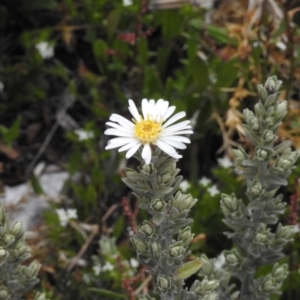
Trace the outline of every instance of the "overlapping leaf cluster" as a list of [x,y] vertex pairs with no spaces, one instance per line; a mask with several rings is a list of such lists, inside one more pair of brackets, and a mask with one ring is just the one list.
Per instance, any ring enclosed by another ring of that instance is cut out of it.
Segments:
[[[0,202],[0,300],[18,300],[22,298],[23,293],[29,291],[39,281],[37,277],[40,268],[40,264],[34,260],[28,267],[20,264],[30,256],[29,248],[24,240],[24,234],[21,222],[17,222],[10,228],[8,218]],[[34,300],[44,300],[46,299],[43,294],[37,294]]]
[[[287,141],[274,145],[277,138],[276,132],[287,112],[287,102],[278,100],[280,82],[275,76],[269,78],[264,86],[258,85],[260,100],[254,107],[254,113],[248,109],[243,110],[245,123],[244,128],[246,137],[253,143],[255,152],[252,156],[246,153],[242,147],[234,151],[236,159],[236,172],[246,178],[247,194],[249,201],[245,202],[239,199],[234,195],[222,195],[221,208],[225,217],[224,222],[232,231],[225,234],[233,240],[236,247],[229,251],[224,251],[225,261],[222,270],[215,270],[213,262],[203,256],[206,267],[201,270],[201,274],[220,280],[220,286],[219,293],[220,299],[236,299],[237,295],[244,300],[268,300],[272,294],[278,294],[283,281],[287,275],[287,265],[280,265],[276,262],[284,256],[283,247],[292,239],[294,232],[293,227],[278,224],[273,231],[270,226],[277,224],[279,215],[285,212],[285,204],[282,200],[284,196],[276,194],[280,187],[287,184],[287,178],[291,173],[298,156],[297,152],[291,150],[291,143]],[[272,272],[264,277],[255,278],[258,268],[267,264],[274,264]],[[230,294],[234,286],[229,285],[230,275],[241,280],[241,293]]]
[[[194,235],[191,232],[191,228],[188,226],[193,220],[188,217],[189,210],[193,207],[197,200],[188,194],[176,193],[177,189],[182,177],[178,175],[180,169],[176,169],[176,160],[170,157],[156,149],[151,165],[145,165],[142,160],[140,154],[135,157],[142,162],[137,171],[126,168],[126,176],[123,180],[127,186],[133,190],[135,195],[140,201],[140,207],[148,212],[152,217],[150,221],[146,221],[139,227],[138,232],[131,240],[136,250],[139,261],[149,268],[149,273],[153,276],[155,283],[154,293],[160,296],[161,300],[194,300],[199,299],[211,300],[215,299],[216,295],[213,291],[218,284],[216,281],[209,281],[205,278],[202,282],[196,281],[189,291],[183,289],[183,280],[186,276],[184,275],[187,268],[184,264],[184,260],[190,252],[188,247]],[[192,268],[198,265],[200,268],[200,263],[195,261]],[[139,299],[152,299],[149,295]]]

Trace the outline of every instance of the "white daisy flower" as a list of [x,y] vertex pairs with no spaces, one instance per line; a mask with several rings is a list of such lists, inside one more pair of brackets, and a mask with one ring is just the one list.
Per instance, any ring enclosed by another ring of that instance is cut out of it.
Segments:
[[179,185],[179,187],[184,193],[190,188],[190,184],[187,180],[183,180]]
[[47,42],[41,42],[36,45],[36,48],[40,54],[42,58],[47,59],[49,59],[53,57],[54,55],[54,49],[52,45],[51,45]]
[[220,192],[217,187],[218,186],[214,185],[211,187],[207,189],[209,190],[207,190],[212,197],[213,197],[220,193]]
[[209,185],[211,182],[211,180],[205,177],[203,177],[199,180],[199,184],[205,187]]
[[118,152],[127,151],[126,156],[127,159],[134,155],[141,146],[143,146],[142,157],[148,165],[151,161],[152,152],[150,145],[155,145],[170,156],[176,158],[181,158],[182,156],[177,153],[175,148],[184,149],[187,147],[184,143],[190,143],[189,139],[180,135],[193,133],[189,120],[174,124],[178,120],[182,118],[186,115],[185,112],[180,112],[171,117],[175,110],[175,106],[169,106],[169,102],[162,99],[159,99],[156,103],[152,98],[151,100],[143,99],[142,102],[142,115],[140,115],[133,101],[129,99],[129,110],[133,117],[132,122],[117,114],[112,114],[110,118],[111,122],[105,123],[113,128],[107,129],[104,133],[107,135],[114,135],[119,137],[111,139],[105,149],[111,149],[120,147]]
[[221,269],[223,265],[224,265],[226,261],[225,257],[223,253],[221,253],[214,261],[214,268],[217,270]]
[[233,164],[231,160],[226,156],[222,157],[224,158],[220,158],[219,157],[218,162],[221,167],[228,168],[232,166],[233,166]]

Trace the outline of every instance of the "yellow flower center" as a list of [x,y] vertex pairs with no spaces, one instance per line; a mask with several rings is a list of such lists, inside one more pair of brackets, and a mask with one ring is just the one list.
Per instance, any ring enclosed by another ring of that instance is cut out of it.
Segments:
[[141,140],[143,144],[150,143],[152,143],[157,140],[158,137],[162,129],[161,123],[158,123],[152,120],[146,119],[148,120],[141,120],[140,122],[136,122],[134,132],[136,137]]

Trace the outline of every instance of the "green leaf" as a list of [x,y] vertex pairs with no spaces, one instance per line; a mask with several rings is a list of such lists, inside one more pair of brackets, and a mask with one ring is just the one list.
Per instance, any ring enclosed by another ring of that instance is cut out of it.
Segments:
[[0,141],[3,142],[8,143],[9,145],[18,137],[19,133],[20,125],[21,121],[21,117],[19,116],[14,122],[10,128],[6,128],[6,127],[0,125],[0,135],[1,133]]
[[164,11],[160,11],[156,12],[155,16],[158,21],[159,22],[157,23],[162,25],[162,30],[164,38],[169,39],[173,37],[178,35],[180,33],[182,22],[180,14],[175,10],[162,10]]
[[88,290],[92,292],[94,292],[107,297],[114,298],[125,299],[127,298],[123,295],[109,290],[97,288],[89,288]]
[[93,46],[93,51],[96,58],[100,60],[105,60],[106,56],[105,55],[105,50],[107,49],[107,45],[104,40],[98,39],[94,41]]
[[110,38],[112,37],[115,32],[118,25],[120,21],[121,15],[121,10],[117,9],[115,9],[109,14],[107,20],[108,34]]
[[211,37],[215,39],[219,42],[232,45],[237,45],[237,43],[234,39],[230,38],[227,30],[223,28],[221,28],[211,25],[209,25],[202,21],[198,19],[193,19],[195,20],[191,20],[189,24],[193,27],[202,31],[205,30],[206,30]]
[[122,217],[119,217],[114,226],[113,233],[112,235],[116,238],[120,237],[120,235],[121,235],[123,231],[124,221],[124,216],[120,216]]
[[190,68],[194,81],[195,84],[198,91],[201,92],[206,89],[209,84],[209,81],[208,68],[204,61],[199,58],[200,57],[196,57],[192,60],[191,60],[189,68]]
[[175,276],[175,279],[185,279],[189,277],[199,271],[203,264],[201,261],[202,260],[195,260],[186,263],[180,267],[179,267]]
[[138,52],[139,54],[137,60],[139,64],[143,67],[145,67],[147,65],[148,59],[148,47],[146,38],[140,38],[138,42]]
[[30,178],[31,185],[33,189],[36,194],[43,194],[44,192],[42,188],[38,178],[33,174]]
[[97,201],[97,193],[93,185],[91,184],[90,184],[87,189],[87,195],[86,195],[88,199],[87,198],[88,202],[92,203],[96,203]]

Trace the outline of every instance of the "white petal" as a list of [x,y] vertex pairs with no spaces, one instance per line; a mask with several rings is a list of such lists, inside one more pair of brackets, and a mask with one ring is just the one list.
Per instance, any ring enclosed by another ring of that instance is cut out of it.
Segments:
[[110,118],[111,121],[117,122],[122,126],[129,128],[133,128],[134,127],[134,123],[131,122],[122,116],[117,114],[112,114]]
[[151,120],[155,114],[156,116],[155,107],[155,101],[154,99],[150,99],[148,103],[148,114],[152,116]]
[[172,146],[179,149],[186,149],[187,147],[186,145],[178,141],[173,140],[172,137],[168,137],[170,138],[163,138],[163,141]]
[[105,149],[110,149],[114,148],[119,147],[132,142],[135,141],[135,138],[120,137],[118,138],[114,138],[108,141],[108,144]]
[[140,144],[137,144],[137,145],[133,147],[126,153],[126,157],[127,159],[134,155],[139,148],[140,146]]
[[109,135],[113,135],[123,137],[134,137],[133,132],[122,131],[118,129],[111,128],[107,129],[104,133],[104,134]]
[[132,132],[133,134],[133,128],[131,129],[127,128],[112,122],[106,122],[106,125],[108,125],[116,129],[123,130],[121,131]]
[[148,100],[144,98],[143,100],[142,98],[142,104],[141,102],[142,107],[142,111],[144,119],[147,119],[147,115],[149,114],[148,107]]
[[191,129],[191,126],[189,125],[190,121],[188,120],[186,121],[184,121],[173,125],[169,127],[163,129],[163,132],[173,132],[178,130],[187,129]]
[[141,142],[139,140],[135,140],[131,142],[126,145],[125,145],[122,147],[118,149],[118,153],[119,152],[125,151],[131,148],[136,146],[137,144],[141,145]]
[[175,136],[171,135],[169,136],[163,137],[163,140],[165,140],[165,138],[172,138],[172,140],[177,141],[184,143],[188,143],[189,144],[191,143],[190,139],[186,138],[188,137],[179,136]]
[[174,112],[176,108],[175,106],[170,106],[172,107],[168,107],[164,115],[163,116],[163,120],[167,120]]
[[161,109],[164,103],[164,100],[163,99],[159,99],[156,103],[155,105],[155,109],[156,113],[162,115]]
[[169,102],[168,101],[164,101],[160,108],[160,113],[163,117],[164,116],[169,106]]
[[145,161],[146,164],[149,164],[151,160],[151,149],[149,144],[145,144],[143,149],[142,152],[142,157]]
[[129,108],[128,108],[130,112],[136,121],[140,121],[141,119],[140,115],[133,100],[130,99],[128,100],[129,104]]
[[[176,135],[185,134],[193,134],[193,131],[191,130],[183,130],[181,131],[176,131]],[[171,133],[167,133],[166,136],[170,136],[173,134]]]
[[163,141],[161,140],[157,140],[155,143],[160,149],[169,155],[173,157],[174,157],[174,154],[177,154],[175,149],[174,148]]
[[163,128],[165,128],[172,124],[178,120],[186,116],[186,113],[184,112],[180,112],[176,114],[166,122],[163,126]]

